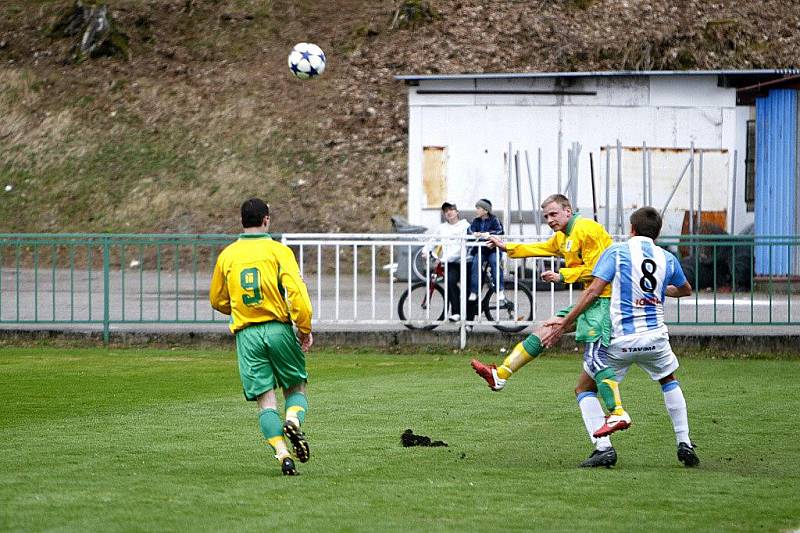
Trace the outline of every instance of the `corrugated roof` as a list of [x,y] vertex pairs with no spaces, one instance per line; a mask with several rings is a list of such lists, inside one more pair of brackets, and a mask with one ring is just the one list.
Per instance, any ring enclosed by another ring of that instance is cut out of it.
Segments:
[[684,76],[722,76],[728,78],[771,79],[800,74],[800,69],[794,68],[780,69],[728,70],[697,70],[675,71],[597,71],[575,72],[544,72],[510,73],[441,74],[419,75],[411,74],[394,76],[396,80],[408,82],[431,80],[484,79],[554,78],[599,77]]

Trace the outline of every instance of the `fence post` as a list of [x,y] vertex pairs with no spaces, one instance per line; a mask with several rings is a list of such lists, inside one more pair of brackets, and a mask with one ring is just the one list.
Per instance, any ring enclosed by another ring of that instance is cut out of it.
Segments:
[[109,297],[110,291],[109,287],[110,271],[110,252],[109,237],[104,235],[102,242],[103,242],[103,280],[104,285],[103,292],[103,339],[104,345],[108,345],[110,337],[109,324],[110,326],[110,310]]

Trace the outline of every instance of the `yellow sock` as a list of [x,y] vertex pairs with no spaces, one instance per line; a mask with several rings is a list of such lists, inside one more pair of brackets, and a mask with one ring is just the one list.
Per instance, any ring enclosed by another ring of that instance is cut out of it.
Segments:
[[508,379],[512,373],[516,371],[534,359],[525,349],[520,341],[514,348],[511,353],[504,360],[501,366],[497,368],[497,375],[502,379]]
[[603,379],[602,383],[606,384],[611,390],[613,394],[614,404],[614,409],[611,413],[615,415],[620,415],[624,413],[624,409],[622,407],[621,396],[619,390],[618,384],[616,381],[609,379]]
[[280,461],[285,457],[290,455],[283,436],[277,436],[269,439],[268,438],[268,442],[273,449],[274,449],[276,458]]
[[300,406],[291,406],[286,409],[286,420],[292,420],[298,427],[301,425],[300,420],[300,414],[306,412],[304,408]]

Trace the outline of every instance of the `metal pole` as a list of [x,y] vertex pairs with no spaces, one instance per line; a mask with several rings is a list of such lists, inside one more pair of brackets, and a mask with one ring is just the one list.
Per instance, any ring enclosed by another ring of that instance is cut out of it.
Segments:
[[647,158],[648,170],[647,168],[648,180],[648,198],[647,205],[651,206],[653,205],[652,190],[653,192],[652,177],[652,151],[648,151]]
[[537,235],[541,236],[542,211],[541,207],[542,197],[542,152],[541,148],[538,148],[537,177],[537,196],[538,200],[536,208],[537,216]]
[[703,172],[704,152],[701,148],[700,153],[699,165],[698,186],[698,207],[697,222],[699,228],[702,223],[702,216],[703,180]]
[[507,168],[507,183],[506,198],[505,221],[504,227],[510,230],[511,226],[511,196],[512,164],[512,160],[513,154],[512,149],[512,145],[509,141],[508,149]]
[[[532,218],[533,216],[532,224],[536,224],[536,215],[537,211],[531,170],[528,150],[524,150],[526,166],[527,178],[530,192],[532,208]],[[523,279],[527,270],[527,259],[523,259]],[[535,272],[532,278],[532,282],[535,283]],[[533,259],[535,265],[535,258],[534,260]]]
[[559,107],[559,128],[557,141],[557,184],[556,191],[561,191],[562,175],[562,113]]
[[690,164],[689,187],[689,235],[694,234],[694,142],[692,142],[690,146]]
[[591,152],[589,153],[590,169],[590,174],[592,195],[593,213],[593,217],[594,221],[597,221],[597,206],[595,184],[595,180],[593,160],[593,153]]
[[[518,209],[517,209],[520,227],[520,235],[523,235],[523,223],[521,209],[520,175],[519,160],[519,149],[514,154],[514,170]],[[490,279],[492,276],[496,280],[498,280],[497,272],[499,272],[500,265],[501,253],[495,253],[495,264],[490,275]],[[511,200],[511,192],[509,189],[509,207],[508,232],[510,235],[512,232],[512,216],[510,198]],[[497,303],[496,316],[499,316],[499,299],[495,302]],[[498,292],[502,291],[502,289],[495,281],[495,287]]]
[[534,223],[536,222],[535,218],[537,211],[536,206],[537,206],[533,184],[532,175],[530,164],[529,155],[528,150],[525,150],[525,159],[526,163],[527,175],[531,198],[532,206],[532,213],[534,217]]
[[607,230],[610,228],[610,146],[606,144],[606,161],[605,184],[605,226]]
[[466,239],[463,235],[461,240],[459,281],[460,282],[459,291],[460,305],[459,312],[461,316],[459,342],[460,349],[464,349],[466,345],[466,330],[467,308],[467,264]]
[[104,281],[103,296],[104,303],[103,320],[103,337],[104,345],[108,345],[110,338],[110,304],[109,300],[110,290],[110,252],[109,237],[103,237],[103,277]]
[[572,200],[577,207],[578,199],[578,193],[579,171],[579,158],[582,147],[579,142],[575,142],[573,146],[573,170],[574,172],[572,180]]
[[[569,148],[567,155],[568,155],[567,162],[567,174],[568,172],[567,181],[563,190],[559,187],[558,192],[568,197],[570,196],[570,189],[572,181],[572,175],[573,169],[572,165],[573,159],[573,153],[572,148]],[[569,201],[572,201],[571,197]]]
[[643,141],[642,148],[642,203],[647,206],[647,148],[646,141]]
[[676,183],[661,212],[662,218],[663,218],[665,212],[668,206],[675,194],[685,174],[691,163],[691,160],[688,160],[683,169]]
[[[520,176],[519,151],[517,151],[514,158],[515,164],[515,175],[517,198],[518,208],[519,230],[521,236],[524,232],[524,227],[522,214],[521,201],[521,183]],[[512,222],[509,219],[509,228]],[[499,254],[496,255],[499,257]]]
[[737,198],[736,184],[737,180],[737,167],[738,151],[734,149],[733,164],[732,189],[731,215],[730,220],[731,220],[730,227],[732,236],[736,232],[735,223],[736,204]]
[[624,233],[624,209],[623,196],[622,173],[622,150],[621,141],[617,138],[616,146],[617,168],[616,199],[617,204],[616,209],[615,225],[617,234],[620,235]]

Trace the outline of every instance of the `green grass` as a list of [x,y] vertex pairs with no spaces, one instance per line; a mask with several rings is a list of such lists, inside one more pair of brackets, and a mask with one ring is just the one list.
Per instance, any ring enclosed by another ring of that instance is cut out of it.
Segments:
[[[616,469],[586,470],[575,467],[591,450],[571,391],[580,366],[576,356],[544,357],[521,372],[503,393],[491,393],[470,370],[467,355],[397,355],[315,352],[310,358],[309,412],[305,427],[314,455],[298,478],[284,478],[258,435],[256,408],[241,397],[234,354],[220,351],[67,349],[45,348],[0,348],[0,530],[147,530],[226,531],[537,530],[782,530],[799,528],[800,430],[796,360],[719,360],[685,357],[679,374],[689,405],[692,431],[702,463],[698,469],[686,469],[676,461],[674,438],[659,388],[634,369],[621,388],[634,422],[632,429],[614,438],[620,459]],[[407,428],[449,443],[448,448],[402,448],[399,435]]]

